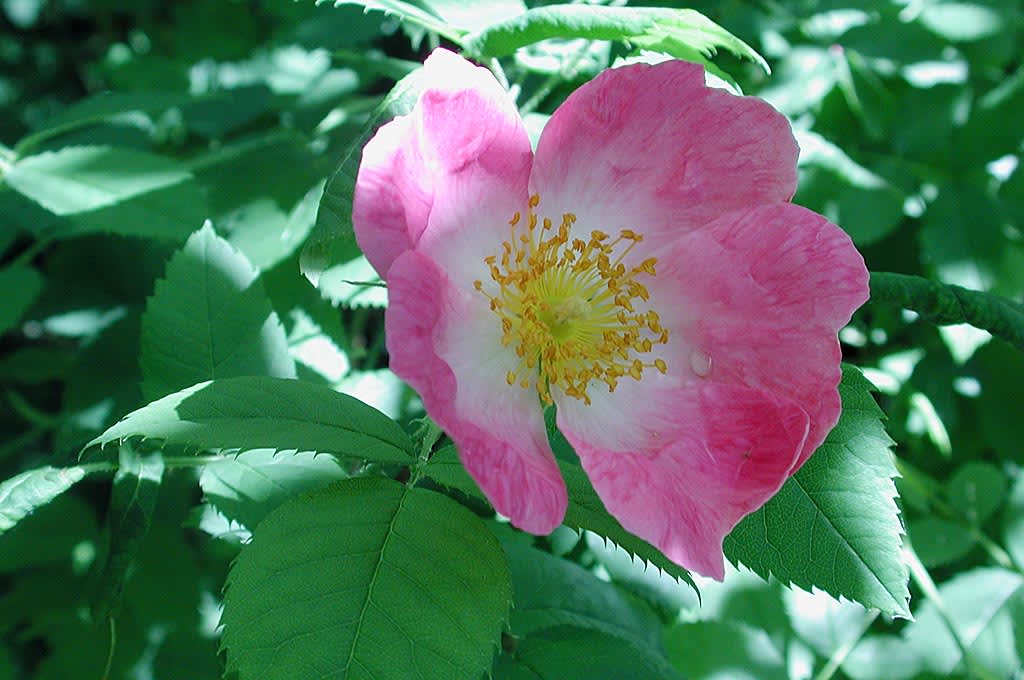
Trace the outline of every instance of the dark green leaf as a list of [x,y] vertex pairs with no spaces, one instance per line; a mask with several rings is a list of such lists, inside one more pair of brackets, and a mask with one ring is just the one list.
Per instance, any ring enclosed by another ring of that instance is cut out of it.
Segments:
[[254,680],[297,680],[331,677],[385,680],[477,678],[488,669],[510,606],[509,572],[499,544],[478,518],[443,495],[377,478],[363,478],[343,482],[285,503],[265,518],[235,563],[228,580],[223,622],[229,669]]
[[494,669],[494,680],[621,680],[625,678],[642,678],[646,680],[683,680],[681,676],[660,656],[614,636],[594,630],[567,626],[558,626],[534,634],[517,643],[513,652],[499,656]]
[[784,659],[764,632],[729,621],[702,621],[675,625],[664,634],[670,662],[690,680],[726,678],[730,680],[786,680],[788,676]]
[[108,513],[108,527],[111,538],[107,560],[101,576],[94,607],[95,616],[100,620],[118,616],[127,573],[142,543],[149,531],[153,513],[159,493],[165,466],[160,452],[141,454],[128,444],[123,444],[119,452],[119,466],[114,481]]
[[516,17],[496,23],[466,37],[463,44],[467,52],[478,57],[507,56],[519,48],[550,38],[568,39],[617,40],[628,42],[638,47],[666,53],[680,58],[711,57],[717,49],[723,49],[739,57],[752,60],[768,71],[768,65],[759,54],[745,43],[697,11],[686,9],[632,8],[577,4],[567,4],[533,8]]
[[[1019,335],[1020,344],[1015,343],[1016,349],[993,339],[974,354],[974,362],[978,370],[978,377],[981,383],[981,393],[978,397],[978,418],[984,438],[1001,458],[1024,462],[1024,440],[1021,436],[1021,408],[1020,395],[1021,387],[1024,383],[1024,324],[1014,327]],[[1024,312],[1019,318],[1024,322]]]
[[48,503],[86,476],[86,468],[79,466],[60,468],[46,466],[24,472],[0,483],[0,535],[12,528],[20,521],[38,508]]
[[842,596],[893,615],[908,616],[907,570],[900,557],[902,527],[894,497],[897,493],[891,478],[897,475],[889,449],[892,443],[883,426],[882,413],[870,394],[871,384],[854,368],[845,365],[839,390],[843,401],[842,417],[820,448],[766,505],[743,520],[725,540],[725,553],[731,561],[745,564],[766,579],[771,574],[785,584],[794,584],[808,591],[814,586],[837,597]]
[[0,335],[16,325],[27,310],[33,304],[43,288],[43,279],[35,269],[26,265],[14,265],[0,269],[0,291],[4,292],[0,300]]
[[98,537],[97,523],[91,506],[73,494],[64,494],[41,506],[36,506],[34,511],[0,536],[0,574],[6,574],[21,569],[39,567],[45,565],[73,565],[79,560],[75,553],[76,546],[84,545],[87,550],[95,550]]
[[295,378],[294,362],[289,355],[285,333],[264,292],[258,273],[244,257],[216,234],[209,223],[189,238],[183,249],[173,256],[167,266],[166,278],[157,282],[154,295],[149,299],[142,320],[141,346],[142,390],[147,400],[153,400],[205,380],[252,375]]
[[270,449],[248,451],[206,465],[199,480],[206,500],[212,503],[229,519],[237,521],[251,530],[271,511],[285,501],[303,492],[315,489],[334,481],[345,479],[346,475],[333,457],[312,452],[281,452]]
[[378,462],[409,463],[412,445],[407,436],[393,420],[356,399],[324,387],[299,381],[267,377],[238,377],[202,383],[165,397],[130,414],[91,442],[85,447],[103,446],[135,437],[160,440],[166,444],[218,450],[231,449],[242,451],[261,448],[325,452]]
[[979,461],[971,461],[960,466],[949,481],[947,493],[951,505],[969,521],[974,525],[982,525],[998,510],[1002,503],[1006,490],[1006,479],[1004,473],[992,464]]
[[961,525],[938,518],[928,517],[922,519],[908,521],[907,530],[913,545],[922,563],[927,567],[936,567],[948,564],[966,556],[975,547],[975,540],[969,531]]

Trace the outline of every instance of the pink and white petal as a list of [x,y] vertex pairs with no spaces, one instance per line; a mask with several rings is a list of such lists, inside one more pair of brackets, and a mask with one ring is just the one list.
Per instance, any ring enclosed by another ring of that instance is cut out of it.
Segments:
[[454,286],[439,265],[420,252],[408,251],[397,258],[389,270],[389,307],[386,314],[386,335],[391,369],[419,392],[428,413],[453,438],[464,466],[498,511],[523,530],[539,534],[549,533],[562,522],[567,505],[567,491],[548,443],[537,391],[508,386],[504,375],[518,364],[514,352],[500,344],[501,329],[483,296]]
[[[525,203],[527,182],[532,156],[529,140],[513,102],[489,72],[448,51],[438,49],[424,63],[424,89],[412,112],[383,126],[364,148],[355,188],[352,219],[358,243],[373,266],[385,277],[393,261],[404,251],[417,247],[422,241],[438,243],[453,234],[460,238],[491,230],[483,240],[489,242],[505,232],[508,218]],[[480,260],[491,251],[480,253]]]
[[[847,235],[820,215],[792,204],[775,204],[729,214],[681,238],[660,253],[658,274],[648,285],[655,303],[675,293],[680,302],[662,318],[672,335],[670,346],[676,366],[689,364],[698,378],[767,390],[798,403],[810,416],[810,431],[797,467],[811,455],[839,418],[840,406],[837,386],[841,377],[838,332],[868,296],[868,275],[864,262]],[[679,359],[679,352],[688,352],[688,358]]]
[[734,96],[724,91],[705,87],[702,66],[672,60],[654,66],[639,64],[608,70],[573,93],[552,116],[540,137],[530,187],[554,213],[575,212],[584,227],[612,232],[622,228],[642,229],[645,236],[672,235],[699,227],[726,212],[756,205],[786,201],[795,193],[798,148],[786,118],[761,99]]
[[[559,409],[559,427],[575,449],[594,486],[609,512],[628,530],[645,539],[681,566],[719,580],[725,576],[722,543],[725,535],[745,516],[763,505],[787,480],[807,432],[808,416],[797,404],[772,394],[745,387],[704,382],[655,399],[635,400],[617,392],[604,399],[620,407],[619,415],[611,423],[595,417],[573,417],[586,411]],[[640,448],[604,446],[620,440],[617,429],[623,425],[661,433],[661,443]]]

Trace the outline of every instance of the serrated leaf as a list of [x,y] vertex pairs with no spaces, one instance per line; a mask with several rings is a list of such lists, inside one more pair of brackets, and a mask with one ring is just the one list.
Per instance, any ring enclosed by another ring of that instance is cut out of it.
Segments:
[[116,617],[119,612],[126,577],[138,551],[149,530],[162,481],[165,466],[160,452],[141,454],[129,445],[122,445],[119,452],[119,467],[114,479],[108,514],[108,527],[111,538],[107,560],[102,572],[94,606],[96,617],[101,620],[109,616]]
[[80,466],[65,468],[45,466],[24,472],[0,483],[0,535],[12,528],[20,521],[38,508],[48,503],[69,489],[86,475],[86,469]]
[[[47,152],[21,159],[12,165],[5,175],[5,181],[19,193],[32,199],[53,213],[63,216],[88,212],[132,200],[146,202],[146,197],[165,189],[192,181],[192,175],[179,164],[168,158],[139,151],[101,146],[66,147],[56,152]],[[179,209],[182,215],[192,216],[187,207],[161,203],[149,206],[156,212],[166,213]]]
[[23,315],[35,301],[43,288],[43,277],[32,267],[25,265],[13,265],[0,270],[0,290],[5,291],[0,301],[0,335],[16,325]]
[[363,147],[372,136],[378,126],[396,116],[409,113],[418,99],[422,86],[421,70],[416,70],[398,81],[371,115],[362,131],[343,154],[338,167],[328,181],[321,198],[314,227],[301,254],[300,265],[303,274],[316,285],[322,273],[330,267],[348,262],[360,255],[356,246],[351,220],[353,195]]
[[334,458],[308,451],[292,452],[263,449],[247,451],[204,466],[199,482],[205,498],[229,519],[237,521],[251,530],[271,511],[282,503],[300,494],[348,477]]
[[463,32],[482,28],[488,25],[522,13],[526,9],[522,0],[493,0],[483,3],[478,0],[412,0],[407,2],[402,0],[334,0],[334,5],[354,4],[362,6],[369,10],[378,10],[411,22],[457,42]]
[[447,23],[445,18],[432,9],[429,2],[408,2],[401,0],[317,0],[317,4],[322,4],[330,2],[335,6],[353,4],[362,6],[368,10],[377,10],[415,24],[455,42],[459,41],[462,32],[455,29]]
[[820,448],[766,505],[743,520],[725,540],[725,554],[732,562],[742,563],[766,579],[770,574],[786,585],[794,584],[808,591],[815,587],[837,597],[841,596],[892,615],[909,616],[908,572],[900,557],[902,526],[895,500],[896,490],[892,480],[897,474],[889,449],[892,443],[882,424],[883,414],[870,394],[871,384],[853,367],[844,365],[840,391],[844,407],[839,421]]
[[[559,466],[568,489],[569,501],[563,524],[574,529],[590,531],[615,544],[647,563],[652,564],[674,578],[685,582],[696,589],[689,572],[668,559],[656,548],[624,529],[621,525],[605,508],[582,468],[570,462],[559,460]],[[424,474],[443,486],[460,491],[486,504],[486,498],[460,463],[454,446],[446,446],[434,454],[425,469]]]
[[362,478],[343,482],[288,502],[267,516],[254,532],[253,541],[242,550],[229,575],[223,619],[229,670],[251,680],[299,680],[328,677],[382,680],[476,678],[488,668],[510,605],[509,571],[499,543],[477,517],[443,495],[378,478]]
[[148,301],[142,319],[141,344],[142,391],[147,400],[153,400],[205,380],[251,375],[263,375],[285,378],[295,378],[295,365],[289,354],[286,335],[267,298],[257,272],[244,256],[216,234],[208,223],[189,238],[183,249],[175,254],[168,263],[165,278],[157,282],[154,294]]
[[135,437],[160,440],[165,444],[216,450],[229,449],[242,451],[261,448],[324,452],[382,463],[410,463],[413,447],[407,435],[393,420],[358,400],[325,387],[295,380],[266,377],[239,377],[201,383],[163,398],[131,413],[87,445],[83,452],[94,446],[101,447]]
[[627,641],[655,654],[661,654],[660,627],[652,612],[643,610],[630,603],[619,589],[610,583],[603,581],[576,564],[525,545],[510,542],[503,543],[512,573],[513,607],[509,628],[512,634],[521,637],[555,626],[568,625],[600,631]]
[[682,680],[682,676],[658,655],[632,645],[627,641],[599,631],[568,626],[558,626],[534,634],[519,642],[512,653],[503,654],[498,659],[494,669],[494,680],[621,680],[625,678],[643,678],[647,680]]
[[468,53],[478,57],[494,57],[512,54],[516,49],[550,38],[568,39],[577,38],[596,40],[620,40],[642,48],[662,52],[679,58],[698,59],[712,56],[717,49],[723,49],[741,58],[751,59],[769,73],[768,65],[758,53],[738,38],[697,11],[685,9],[618,7],[577,4],[566,4],[533,8],[521,15],[495,24],[467,36],[462,43]]

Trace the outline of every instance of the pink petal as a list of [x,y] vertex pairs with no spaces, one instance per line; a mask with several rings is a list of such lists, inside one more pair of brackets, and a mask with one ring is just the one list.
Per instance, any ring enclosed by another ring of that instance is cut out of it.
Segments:
[[636,65],[607,70],[572,94],[553,115],[539,140],[531,184],[551,213],[575,212],[585,227],[613,232],[621,228],[640,228],[648,238],[664,232],[671,236],[696,228],[730,210],[788,200],[795,191],[798,148],[786,119],[761,99],[737,96],[705,86],[702,66],[680,61],[670,61],[652,66]]
[[428,257],[416,251],[408,251],[396,259],[388,273],[389,308],[386,317],[386,335],[391,369],[418,391],[430,416],[453,438],[463,464],[498,511],[523,530],[546,535],[561,523],[567,506],[567,491],[547,441],[542,411],[535,391],[506,385],[505,374],[518,363],[513,352],[500,344],[501,328],[483,295],[452,285],[444,271]]
[[796,467],[811,455],[838,420],[840,408],[837,386],[841,376],[838,332],[868,297],[868,274],[862,258],[845,232],[810,210],[788,204],[777,204],[726,215],[698,231],[686,235],[661,254],[658,274],[651,285],[653,299],[662,299],[668,294],[664,289],[679,292],[682,319],[665,318],[685,354],[673,353],[675,366],[701,364],[700,378],[763,389],[796,402],[810,417],[810,432]]
[[[507,220],[525,203],[527,179],[532,158],[529,140],[514,104],[490,73],[446,50],[435,50],[424,64],[424,90],[412,112],[383,126],[365,147],[355,187],[352,218],[358,243],[376,270],[385,276],[397,256],[423,242],[436,243],[452,234],[475,239],[507,230]],[[480,243],[467,246],[477,260],[494,251],[494,243],[476,258]]]
[[[575,450],[607,509],[630,531],[656,546],[669,558],[688,569],[721,580],[724,575],[722,539],[744,516],[764,504],[788,478],[809,426],[807,414],[793,402],[752,388],[703,382],[684,389],[658,391],[655,397],[638,401],[630,388],[602,398],[606,405],[618,407],[619,413],[611,418],[597,417],[583,409],[559,408],[559,426]],[[636,439],[642,446],[623,446],[622,429],[644,433]]]

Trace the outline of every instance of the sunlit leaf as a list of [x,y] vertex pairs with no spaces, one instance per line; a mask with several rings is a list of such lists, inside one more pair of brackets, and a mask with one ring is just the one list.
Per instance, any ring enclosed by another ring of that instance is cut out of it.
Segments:
[[48,503],[86,476],[86,469],[79,466],[60,468],[45,466],[24,472],[0,483],[0,536],[39,507]]
[[223,621],[229,669],[249,678],[297,680],[331,677],[385,680],[470,678],[481,676],[488,669],[509,609],[511,597],[508,567],[499,543],[476,516],[441,494],[419,489],[411,489],[389,480],[364,478],[339,483],[283,504],[262,521],[229,574]]
[[87,445],[87,450],[94,446],[104,446],[135,437],[161,441],[165,444],[215,450],[230,449],[243,451],[262,448],[324,452],[379,462],[409,463],[412,445],[406,434],[394,421],[358,400],[325,387],[294,380],[266,377],[239,377],[201,383],[158,400],[130,414]]
[[294,363],[289,354],[285,333],[266,296],[257,272],[246,258],[217,235],[208,223],[189,238],[183,249],[169,260],[165,279],[157,282],[154,294],[148,301],[142,320],[141,348],[142,388],[146,399],[153,400],[205,380],[251,375],[264,375],[286,378],[295,377]]

